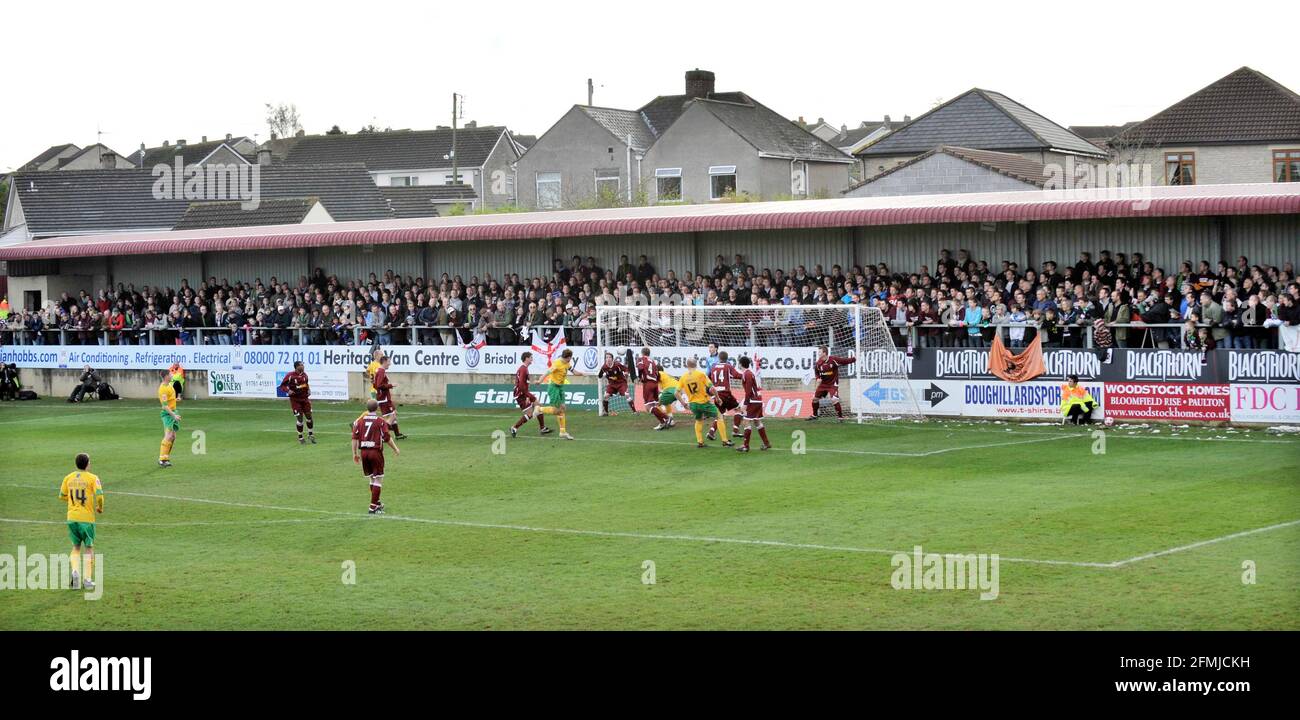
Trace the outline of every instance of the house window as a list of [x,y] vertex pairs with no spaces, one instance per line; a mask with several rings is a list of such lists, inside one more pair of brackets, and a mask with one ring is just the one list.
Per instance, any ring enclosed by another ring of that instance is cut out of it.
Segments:
[[1275,182],[1300,182],[1300,149],[1290,149],[1273,151],[1273,177]]
[[1195,185],[1195,162],[1194,153],[1188,152],[1179,152],[1177,153],[1167,153],[1165,157],[1166,181],[1168,185]]
[[561,174],[557,172],[538,172],[536,178],[537,206],[542,209],[557,209],[561,207]]
[[710,199],[715,200],[722,199],[730,194],[734,196],[737,190],[736,166],[711,166],[709,170],[710,182]]
[[807,164],[803,161],[796,161],[791,163],[791,194],[794,196],[807,196]]
[[418,185],[418,176],[390,176],[390,187],[406,187]]
[[615,200],[619,197],[620,185],[619,171],[615,169],[597,169],[595,172],[595,186],[597,198],[603,200]]
[[681,168],[660,168],[655,170],[656,184],[656,194],[658,202],[676,202],[682,200],[682,187]]

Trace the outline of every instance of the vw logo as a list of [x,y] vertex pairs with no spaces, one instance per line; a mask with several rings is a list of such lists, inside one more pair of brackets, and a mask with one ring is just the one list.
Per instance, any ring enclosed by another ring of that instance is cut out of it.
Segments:
[[480,361],[480,351],[476,348],[471,347],[466,349],[466,366],[471,369],[476,368]]
[[587,369],[595,369],[598,364],[598,350],[594,347],[588,347],[585,351],[584,355],[584,359]]

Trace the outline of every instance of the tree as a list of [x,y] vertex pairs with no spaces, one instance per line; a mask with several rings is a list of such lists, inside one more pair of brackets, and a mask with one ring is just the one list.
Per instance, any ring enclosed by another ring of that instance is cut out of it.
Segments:
[[265,107],[267,112],[266,119],[269,130],[274,136],[283,137],[290,137],[302,130],[296,105],[282,103],[274,106],[268,103]]
[[0,181],[0,227],[3,227],[3,225],[5,214],[9,184],[7,180]]
[[340,129],[339,125],[335,124],[324,134],[329,135],[341,135],[346,133]]

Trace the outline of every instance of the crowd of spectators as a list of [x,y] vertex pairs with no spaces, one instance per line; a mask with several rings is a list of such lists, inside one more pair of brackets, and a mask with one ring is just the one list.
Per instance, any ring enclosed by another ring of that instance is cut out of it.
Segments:
[[1081,253],[1075,265],[1062,267],[1050,260],[1035,270],[1006,260],[994,267],[963,250],[942,252],[935,264],[900,272],[886,266],[757,268],[736,254],[731,262],[720,255],[709,272],[661,272],[643,255],[635,265],[624,255],[615,269],[601,268],[592,257],[556,260],[550,277],[501,276],[423,278],[386,272],[363,279],[340,279],[317,268],[311,277],[243,281],[209,278],[195,286],[183,278],[176,289],[125,285],[64,295],[38,309],[16,309],[0,320],[2,344],[135,344],[139,343],[294,344],[300,337],[305,344],[527,344],[533,327],[563,328],[571,345],[595,344],[595,308],[601,304],[784,305],[859,303],[880,307],[900,346],[913,342],[923,346],[987,346],[997,325],[1005,325],[1010,345],[1023,346],[1039,333],[1047,347],[1083,347],[1087,336],[1101,346],[1190,348],[1195,349],[1277,347],[1277,325],[1300,325],[1300,290],[1291,262],[1281,267],[1252,265],[1242,256],[1235,263],[1185,262],[1172,272],[1156,267],[1141,254]]

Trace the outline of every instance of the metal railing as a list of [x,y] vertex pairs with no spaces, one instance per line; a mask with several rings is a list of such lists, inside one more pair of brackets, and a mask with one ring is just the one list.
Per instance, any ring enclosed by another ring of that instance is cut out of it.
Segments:
[[[1031,323],[989,323],[976,326],[978,334],[969,333],[971,326],[963,322],[951,324],[934,323],[905,325],[889,323],[890,329],[901,337],[905,331],[912,347],[970,347],[970,342],[977,339],[980,347],[986,345],[983,331],[1018,328],[1038,332],[1042,326]],[[1118,346],[1115,330],[1127,330],[1126,347],[1134,347],[1131,336],[1136,332],[1140,337],[1136,347],[1160,347],[1160,343],[1168,343],[1167,347],[1178,349],[1182,343],[1181,330],[1186,323],[1152,323],[1130,322],[1126,323],[1110,323],[1105,326],[1112,331],[1112,344]],[[1091,322],[1055,326],[1058,331],[1070,330],[1070,343],[1064,347],[1094,348],[1094,326]],[[1231,346],[1249,349],[1257,346],[1256,334],[1267,339],[1269,329],[1262,326],[1239,327],[1235,336],[1250,340],[1248,344]],[[1198,328],[1223,328],[1223,326],[1199,323]],[[1024,345],[1032,341],[1032,336],[1027,332],[1022,336]],[[1082,343],[1074,344],[1074,337],[1082,337]],[[932,330],[936,332],[923,334],[921,330]]]
[[[0,327],[0,344],[23,345],[147,345],[170,344],[195,345],[264,344],[271,345],[333,345],[349,344],[460,345],[472,339],[480,330],[476,327],[441,325],[407,325],[379,328],[361,325],[318,327],[243,326],[166,327],[126,328],[120,330],[81,330],[74,328],[48,328],[40,330]],[[532,329],[579,331],[587,329],[575,326],[547,325],[487,327],[488,344],[510,344],[527,343]],[[405,342],[393,342],[394,337],[402,338]],[[386,335],[389,340],[379,340]]]

